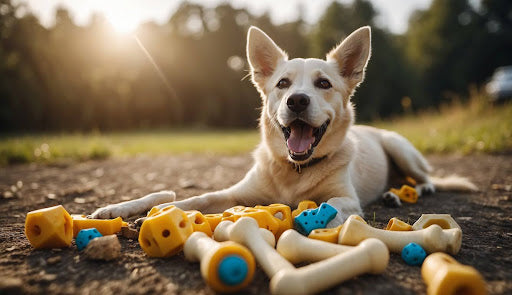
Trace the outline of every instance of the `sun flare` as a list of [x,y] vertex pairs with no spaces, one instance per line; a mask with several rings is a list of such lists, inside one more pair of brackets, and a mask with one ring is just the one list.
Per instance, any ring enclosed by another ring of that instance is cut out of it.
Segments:
[[138,25],[138,21],[136,17],[129,13],[124,13],[120,11],[117,11],[113,13],[107,13],[106,16],[107,19],[110,23],[115,31],[119,33],[126,34],[130,33],[134,31]]

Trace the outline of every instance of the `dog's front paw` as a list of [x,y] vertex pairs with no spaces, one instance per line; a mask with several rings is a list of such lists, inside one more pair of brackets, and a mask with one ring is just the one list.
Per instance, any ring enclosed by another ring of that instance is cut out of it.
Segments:
[[350,215],[344,214],[340,212],[338,212],[334,219],[333,219],[327,224],[326,228],[334,228],[338,226],[343,224],[345,221]]
[[402,205],[400,200],[398,196],[395,194],[389,191],[387,192],[385,192],[382,196],[384,203],[387,207],[399,207]]
[[124,219],[128,218],[132,215],[131,208],[130,207],[125,205],[126,204],[112,204],[114,205],[110,205],[98,209],[88,216],[89,218],[98,219],[107,219],[121,217]]

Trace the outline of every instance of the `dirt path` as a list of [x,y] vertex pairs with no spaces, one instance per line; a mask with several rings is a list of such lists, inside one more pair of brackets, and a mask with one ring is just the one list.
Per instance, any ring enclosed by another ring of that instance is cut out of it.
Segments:
[[[213,294],[212,290],[207,287],[201,279],[198,264],[186,262],[181,254],[167,259],[152,259],[147,257],[136,242],[122,238],[123,257],[113,262],[94,262],[83,259],[74,246],[61,250],[32,250],[23,233],[24,220],[28,211],[61,204],[71,213],[89,213],[100,206],[137,197],[153,191],[168,189],[174,189],[181,199],[201,193],[226,187],[241,179],[252,163],[249,156],[222,157],[186,155],[177,157],[142,157],[82,163],[73,165],[28,165],[0,168],[0,213],[0,294],[36,293],[67,294],[141,294],[146,293]],[[383,207],[380,202],[365,208],[366,218],[373,221],[374,215],[377,226],[384,226],[392,216],[413,222],[423,213],[451,213],[463,229],[462,249],[456,257],[460,262],[474,266],[481,272],[487,281],[489,294],[512,294],[512,155],[493,156],[478,155],[469,157],[445,156],[432,156],[428,158],[438,172],[446,174],[455,173],[469,177],[482,189],[481,193],[469,194],[439,193],[421,198],[417,204],[393,209]],[[349,281],[325,293],[336,294],[425,294],[425,286],[421,279],[419,267],[411,267],[404,264],[398,255],[392,254],[388,271],[383,275],[365,275]],[[246,291],[251,294],[268,294],[268,280],[262,271],[258,271],[253,282]]]

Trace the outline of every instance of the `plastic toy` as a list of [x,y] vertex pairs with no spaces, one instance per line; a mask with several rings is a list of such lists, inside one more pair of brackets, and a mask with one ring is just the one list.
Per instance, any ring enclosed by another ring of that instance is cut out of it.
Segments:
[[88,229],[84,229],[82,230],[77,234],[75,242],[78,249],[80,251],[86,248],[90,241],[94,239],[95,238],[104,236],[96,229],[94,228],[90,228]]
[[121,246],[118,239],[116,235],[108,235],[106,236],[98,237],[91,240],[85,249],[84,253],[87,258],[93,260],[102,260],[109,261],[115,259],[119,257],[121,253]]
[[292,218],[294,218],[299,215],[302,211],[309,209],[313,209],[318,207],[318,204],[317,206],[316,202],[309,200],[303,200],[305,201],[301,201],[296,209],[292,211]]
[[322,261],[297,269],[264,240],[260,233],[257,222],[251,218],[243,217],[233,224],[226,221],[220,223],[214,233],[214,237],[229,237],[229,239],[243,244],[249,248],[267,275],[271,278],[270,287],[272,294],[306,294],[319,292],[335,285],[347,279],[365,272],[379,273],[385,269],[388,263],[389,253],[385,245],[377,240],[368,240],[351,250]]
[[453,254],[457,254],[460,249],[462,237],[462,231],[457,228],[444,230],[436,224],[432,225],[425,229],[416,231],[390,231],[374,228],[361,221],[359,216],[351,215],[343,225],[339,238],[338,243],[348,245],[356,245],[365,239],[370,238],[376,238],[382,241],[388,246],[389,250],[396,253],[400,253],[405,245],[409,243],[414,242],[422,246],[427,253],[440,252],[447,252]]
[[413,266],[417,266],[422,264],[426,256],[426,253],[424,249],[419,245],[415,243],[408,243],[402,250],[401,255],[402,259],[406,262],[406,264]]
[[345,246],[308,238],[305,237],[291,228],[283,233],[277,244],[276,249],[282,256],[292,263],[295,264],[303,262],[315,262],[326,259],[355,248],[351,246]]
[[279,224],[278,219],[273,216],[270,212],[266,210],[249,207],[240,206],[236,206],[231,208],[224,211],[222,221],[226,220],[234,222],[243,217],[250,217],[255,219],[259,225],[259,227],[264,228],[272,232],[276,236],[279,231]]
[[423,279],[427,285],[427,295],[452,295],[461,294],[482,295],[486,294],[486,289],[484,280],[477,270],[470,266],[460,264],[455,259],[448,255],[443,253],[435,253],[428,256],[422,265],[421,272]]
[[241,244],[249,248],[259,264],[271,279],[278,271],[285,269],[294,269],[294,266],[279,254],[266,240],[262,235],[257,222],[255,219],[247,217],[242,217],[234,223],[223,221],[217,227],[214,233],[214,238],[217,240],[223,240],[226,238],[230,240]]
[[448,214],[422,214],[418,220],[412,225],[413,230],[419,230],[424,229],[428,227],[433,224],[437,224],[444,229],[449,229],[456,228],[461,229],[455,220]]
[[407,185],[403,185],[400,189],[400,190],[393,188],[392,187],[389,191],[394,194],[398,196],[400,200],[401,200],[408,203],[416,203],[418,199],[418,195],[416,191],[413,187]]
[[109,219],[88,219],[85,215],[81,215],[73,214],[71,216],[73,220],[73,236],[76,237],[79,231],[85,229],[91,228],[95,228],[103,235],[111,235],[116,233],[120,231],[122,226],[127,226],[128,224],[123,221],[121,217],[116,217],[118,218],[107,220]]
[[200,261],[201,274],[203,278],[215,291],[223,293],[239,291],[244,288],[251,282],[254,275],[255,267],[254,257],[247,248],[235,242],[227,241],[219,243],[212,239],[202,232],[194,232],[188,239],[185,244],[184,249],[185,258],[190,261]]
[[31,245],[36,249],[43,248],[58,248],[70,246],[73,236],[73,220],[67,211],[60,205],[52,207],[46,208],[29,212],[26,217],[25,224],[25,233]]
[[320,228],[325,228],[330,221],[336,216],[337,212],[335,208],[330,205],[326,203],[322,203],[318,208],[305,210],[296,217],[294,219],[295,228],[301,233],[305,235],[309,235],[312,230]]
[[[233,223],[232,221],[222,221],[217,227],[214,233],[213,238],[217,241],[221,242],[230,240],[230,236],[229,235],[230,233],[229,228],[231,228]],[[261,228],[259,228],[259,232],[260,236],[264,239],[267,244],[274,248],[276,244],[276,240],[274,235],[269,231],[265,229]],[[218,231],[217,229],[218,227],[219,229]]]
[[395,231],[412,231],[413,229],[411,225],[395,217],[394,217],[390,219],[387,225],[386,230]]
[[204,214],[204,215],[210,226],[212,232],[214,232],[214,231],[216,227],[222,220],[222,213],[217,213],[213,214]]
[[204,233],[208,235],[208,236],[212,236],[213,232],[212,231],[209,223],[205,216],[200,212],[196,210],[187,210],[189,211],[185,211],[189,219],[192,224],[193,230],[194,232],[199,231]]
[[159,212],[152,215],[145,220],[141,227],[138,240],[143,250],[151,257],[166,257],[171,256],[182,250],[184,244],[186,240],[193,232],[193,227],[186,213],[182,210],[174,206],[170,206],[165,208],[164,208]]
[[367,239],[357,246],[347,251],[327,259],[296,269],[284,269],[279,272],[271,279],[270,288],[272,294],[310,294],[317,293],[330,288],[342,282],[361,274],[368,273],[376,274],[384,272],[389,262],[389,252],[386,246],[380,241],[376,239]]
[[308,236],[310,239],[314,239],[323,241],[337,244],[340,231],[341,231],[342,225],[339,226],[335,228],[314,229]]
[[262,206],[260,205],[253,207],[257,209],[262,209],[268,211],[278,222],[279,226],[278,230],[275,235],[278,240],[283,232],[293,227],[293,221],[290,207],[286,205],[282,204],[273,204],[266,206]]

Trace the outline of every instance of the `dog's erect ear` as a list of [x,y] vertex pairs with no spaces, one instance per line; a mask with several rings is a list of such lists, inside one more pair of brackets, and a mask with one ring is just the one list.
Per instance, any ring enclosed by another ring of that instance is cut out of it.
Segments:
[[271,38],[266,35],[263,31],[256,27],[252,26],[248,31],[247,44],[247,58],[250,65],[253,81],[258,87],[263,88],[263,85],[268,77],[272,75],[279,62],[287,60],[287,56],[285,52],[278,47]]
[[327,54],[327,61],[335,61],[338,65],[340,71],[340,75],[346,78],[353,88],[363,81],[365,69],[371,54],[371,30],[369,26],[365,26],[358,29],[351,34],[339,45]]

